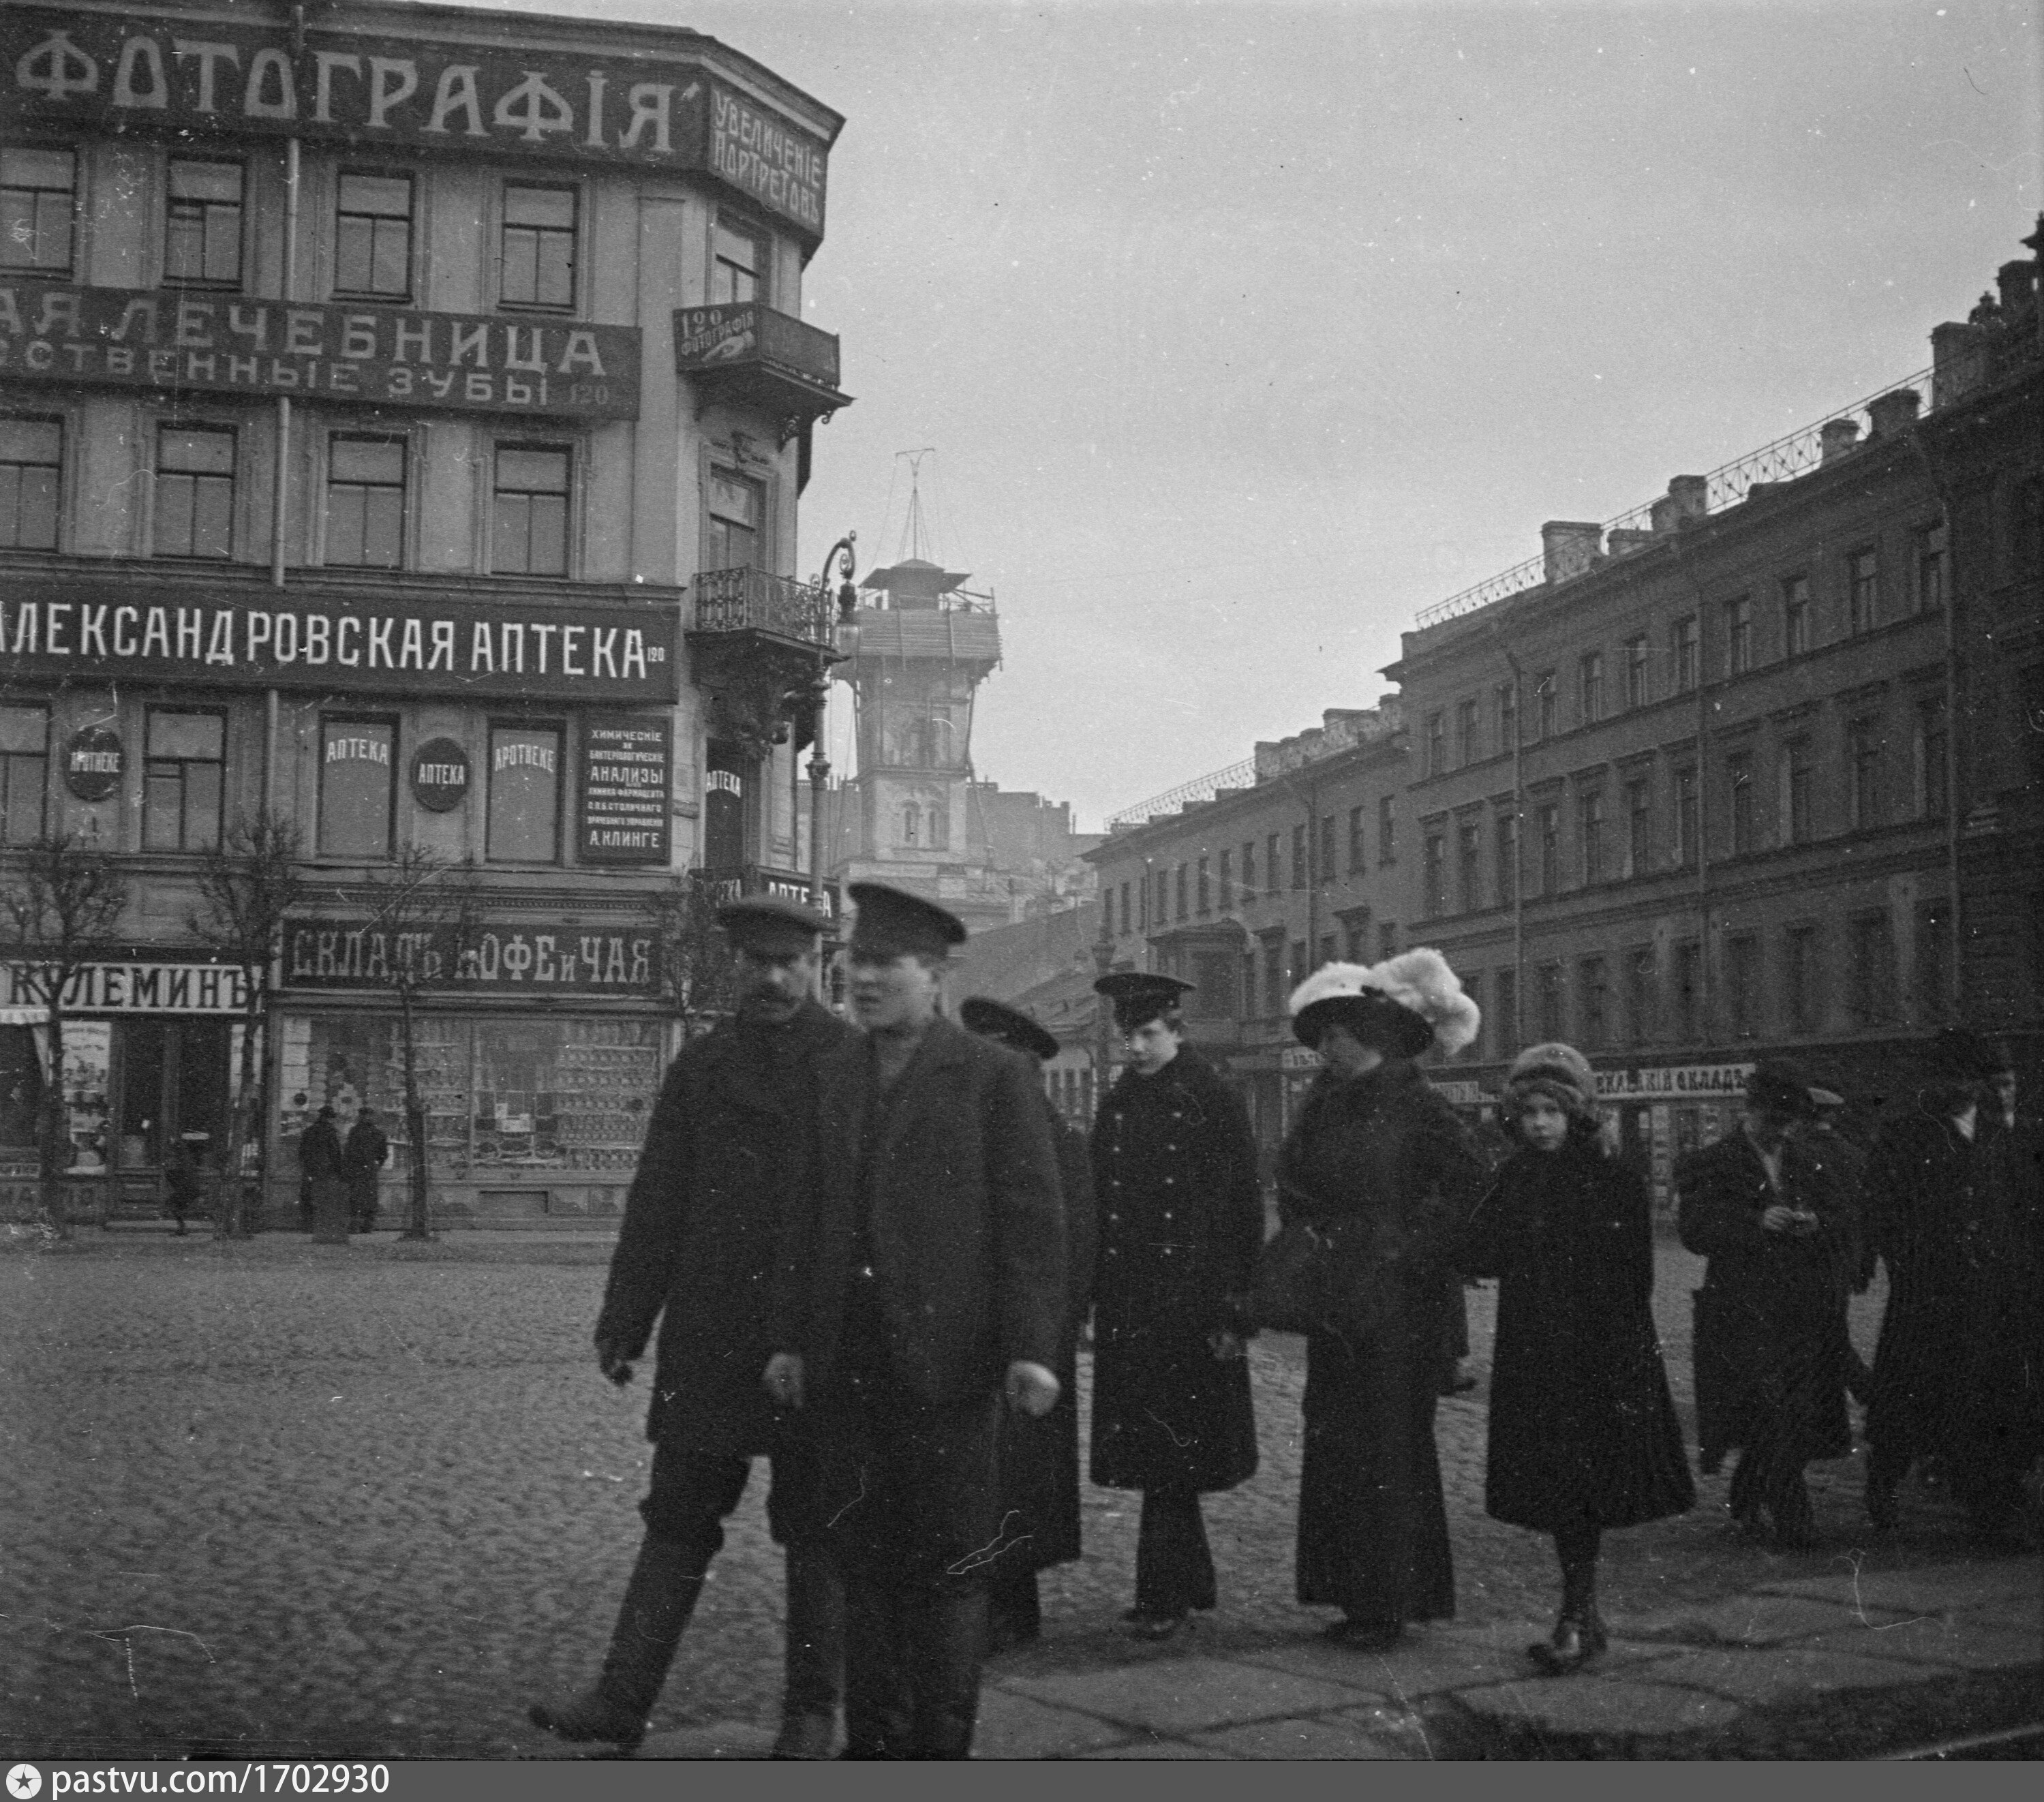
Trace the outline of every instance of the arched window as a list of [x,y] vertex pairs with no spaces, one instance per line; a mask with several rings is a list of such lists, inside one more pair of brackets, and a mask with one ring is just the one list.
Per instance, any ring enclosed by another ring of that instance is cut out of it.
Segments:
[[928,843],[934,847],[948,847],[948,816],[947,809],[933,805],[929,811],[928,823]]
[[917,844],[920,822],[920,809],[913,801],[905,805],[903,812],[902,842],[906,845],[912,846]]

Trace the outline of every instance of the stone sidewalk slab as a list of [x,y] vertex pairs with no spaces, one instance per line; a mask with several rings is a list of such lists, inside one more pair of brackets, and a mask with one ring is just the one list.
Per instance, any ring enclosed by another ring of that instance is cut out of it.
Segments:
[[1911,1684],[1925,1680],[1925,1669],[1900,1660],[1867,1657],[1834,1649],[1796,1646],[1783,1647],[1713,1647],[1684,1650],[1654,1669],[1654,1681],[1696,1688],[1746,1704],[1770,1702],[1789,1696],[1805,1697]]
[[1126,1742],[1073,1754],[1074,1758],[1090,1760],[1227,1760],[1231,1755],[1216,1746],[1195,1744],[1185,1739],[1147,1737],[1142,1740]]
[[1479,1687],[1456,1692],[1462,1705],[1504,1729],[1567,1737],[1592,1735],[1632,1739],[1710,1730],[1727,1725],[1742,1712],[1742,1704],[1704,1691],[1646,1681],[1579,1676]]
[[1193,1743],[1212,1748],[1232,1758],[1250,1759],[1384,1761],[1409,1759],[1414,1755],[1408,1747],[1382,1739],[1369,1731],[1363,1721],[1346,1715],[1317,1718],[1251,1723],[1212,1733],[1193,1735]]
[[1072,1756],[1128,1740],[1128,1727],[1074,1709],[1059,1707],[1013,1691],[1005,1680],[984,1685],[974,1742],[974,1757],[985,1758],[1035,1759]]
[[1989,1562],[1968,1562],[1896,1570],[1848,1572],[1762,1585],[1768,1593],[1885,1608],[1908,1614],[1938,1613],[2028,1600],[2034,1617],[2044,1605],[2044,1560],[2027,1558]]
[[1784,1643],[1819,1634],[1906,1619],[1912,1610],[1875,1605],[1788,1594],[1758,1593],[1731,1597],[1707,1607],[1662,1616],[1628,1619],[1624,1624],[1627,1634],[1643,1639],[1696,1645],[1728,1644],[1754,1646]]
[[1237,1723],[1326,1713],[1357,1705],[1358,1689],[1280,1670],[1216,1658],[1181,1658],[1090,1673],[1009,1679],[1005,1687],[1026,1696],[1138,1728],[1172,1735],[1206,1731]]
[[2013,1668],[2044,1662],[2044,1645],[2035,1627],[2026,1632],[1925,1616],[1890,1627],[1857,1627],[1850,1631],[1823,1635],[1802,1643],[1811,1650],[1907,1661],[1917,1664],[1977,1671]]

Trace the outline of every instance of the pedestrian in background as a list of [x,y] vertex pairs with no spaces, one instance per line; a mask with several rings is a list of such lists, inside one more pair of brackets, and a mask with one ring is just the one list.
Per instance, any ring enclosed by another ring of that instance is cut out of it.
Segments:
[[305,1128],[298,1140],[298,1156],[301,1174],[301,1208],[307,1231],[317,1231],[321,1220],[331,1217],[344,1222],[346,1205],[343,1143],[336,1124],[336,1111],[331,1105],[322,1105],[312,1123]]
[[1364,1257],[1378,1267],[1385,1316],[1374,1331],[1352,1337],[1327,1331],[1308,1335],[1296,1589],[1300,1602],[1343,1608],[1329,1635],[1357,1650],[1384,1650],[1397,1642],[1408,1622],[1453,1617],[1453,1565],[1435,1435],[1449,1244],[1483,1192],[1485,1171],[1472,1135],[1413,1061],[1432,1047],[1451,1055],[1475,1038],[1481,1016],[1439,952],[1421,947],[1373,966],[1328,963],[1302,982],[1289,998],[1293,1030],[1324,1061],[1278,1160],[1280,1216],[1363,1236]]
[[1947,1028],[1937,1036],[1931,1078],[1919,1089],[1914,1108],[1882,1128],[1868,1162],[1864,1202],[1874,1248],[1887,1265],[1890,1289],[1875,1358],[1865,1428],[1869,1447],[1865,1504],[1877,1528],[1895,1527],[1896,1489],[1914,1461],[1938,1458],[1981,1542],[1998,1549],[2032,1550],[2038,1535],[2021,1481],[2044,1443],[2044,1370],[2039,1370],[2040,1274],[2035,1221],[2021,1193],[2002,1128],[1985,1122],[1996,1081],[2011,1065],[2006,1048],[1961,1028]]
[[374,1108],[365,1102],[343,1143],[342,1165],[354,1231],[366,1233],[374,1229],[378,1205],[379,1173],[389,1155],[388,1140],[376,1120]]
[[768,896],[730,902],[717,916],[736,955],[737,1016],[687,1044],[672,1063],[651,1117],[594,1335],[603,1376],[622,1385],[659,1321],[659,1334],[647,1435],[655,1445],[650,1490],[640,1506],[646,1529],[600,1676],[592,1689],[566,1703],[535,1704],[532,1720],[567,1739],[636,1746],[758,1454],[770,1458],[768,1527],[786,1554],[785,1685],[777,1758],[823,1759],[832,1751],[843,1655],[842,1597],[816,1508],[813,1460],[800,1422],[777,1416],[760,1381],[774,1343],[773,1301],[785,1216],[816,1179],[818,1065],[851,1032],[815,999],[823,920],[803,907]]
[[1593,1074],[1583,1055],[1564,1043],[1543,1043],[1519,1054],[1508,1070],[1504,1103],[1520,1139],[1458,1243],[1458,1259],[1469,1273],[1500,1279],[1489,1405],[1485,1510],[1494,1519],[1553,1535],[1562,1575],[1562,1602],[1551,1639],[1527,1648],[1535,1663],[1556,1674],[1573,1671],[1606,1649],[1608,1635],[1597,1605],[1597,1565],[1602,1533],[1681,1513],[1693,1505],[1694,1491],[1652,1317],[1653,1257],[1650,1196],[1645,1179],[1602,1145]]
[[1831,1174],[1799,1136],[1814,1112],[1808,1074],[1788,1059],[1762,1059],[1748,1076],[1742,1124],[1719,1142],[1689,1155],[1676,1166],[1679,1234],[1684,1246],[1708,1258],[1704,1284],[1697,1293],[1694,1350],[1702,1469],[1715,1472],[1727,1450],[1741,1450],[1728,1498],[1734,1522],[1753,1531],[1765,1524],[1777,1549],[1804,1549],[1815,1543],[1815,1527],[1804,1470],[1812,1459],[1842,1456],[1852,1449],[1845,1406],[1846,1362],[1838,1308],[1851,1240],[1846,1206]]
[[1846,1099],[1836,1091],[1815,1086],[1810,1092],[1815,1112],[1806,1140],[1813,1155],[1823,1164],[1842,1201],[1845,1243],[1836,1301],[1836,1320],[1843,1344],[1847,1390],[1851,1397],[1865,1407],[1871,1395],[1871,1368],[1850,1340],[1849,1300],[1869,1289],[1876,1266],[1871,1242],[1862,1212],[1862,1197],[1866,1158],[1865,1152],[1840,1129]]
[[165,1208],[176,1222],[177,1235],[184,1236],[187,1231],[187,1216],[198,1202],[201,1160],[210,1135],[202,1132],[182,1134],[170,1148],[163,1170]]
[[1002,1402],[1037,1418],[1055,1404],[1068,1303],[1056,1154],[1035,1064],[940,1017],[941,977],[950,949],[966,936],[957,918],[923,898],[876,883],[850,886],[858,910],[848,952],[851,1007],[863,1035],[827,1055],[820,1070],[822,1162],[785,1236],[776,1343],[765,1378],[777,1401],[803,1408],[820,1446],[821,1504],[845,1582],[847,1758],[963,1758],[970,1753],[988,1629],[987,1579],[999,1543],[998,1416]]
[[1263,1214],[1253,1139],[1243,1105],[1207,1061],[1185,1043],[1181,1002],[1192,985],[1168,976],[1126,971],[1101,978],[1093,987],[1112,1004],[1130,1061],[1102,1103],[1091,1140],[1094,1189],[1099,1214],[1090,1472],[1095,1485],[1142,1493],[1133,1607],[1123,1617],[1135,1637],[1168,1639],[1217,1602],[1217,1582],[1199,1497],[1234,1488],[1256,1471],[1257,1447],[1245,1345],[1247,1299],[1262,1238]]
[[[1040,1418],[1010,1409],[1001,1418],[999,1450],[1001,1483],[1001,1550],[989,1577],[990,1648],[998,1652],[1040,1637],[1041,1608],[1038,1572],[1082,1557],[1077,1366],[1078,1338],[1090,1302],[1096,1241],[1091,1176],[1085,1134],[1067,1125],[1046,1093],[1041,1097],[1056,1147],[1066,1251],[1068,1310],[1053,1371],[1061,1386],[1055,1404]],[[1057,1039],[1028,1015],[988,998],[974,997],[962,1002],[959,1017],[966,1029],[1005,1044],[1043,1065],[1058,1054]]]

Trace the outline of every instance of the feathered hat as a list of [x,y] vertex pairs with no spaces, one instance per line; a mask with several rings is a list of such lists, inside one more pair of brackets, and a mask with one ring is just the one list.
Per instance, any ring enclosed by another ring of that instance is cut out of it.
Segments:
[[1481,1016],[1443,956],[1435,949],[1419,947],[1371,966],[1337,962],[1324,965],[1296,988],[1289,1004],[1296,1035],[1304,1044],[1315,1045],[1328,1025],[1346,1025],[1360,1041],[1393,1056],[1415,1058],[1434,1044],[1450,1055],[1474,1041]]

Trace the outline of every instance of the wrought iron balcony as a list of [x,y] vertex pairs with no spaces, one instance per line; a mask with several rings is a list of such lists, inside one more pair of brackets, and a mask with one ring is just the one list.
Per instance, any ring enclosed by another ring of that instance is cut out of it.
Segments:
[[677,371],[694,382],[700,406],[713,401],[754,408],[774,421],[783,445],[817,418],[826,420],[852,398],[840,392],[838,337],[755,302],[676,309],[674,321]]
[[694,578],[694,632],[701,633],[762,632],[810,645],[830,647],[836,610],[829,590],[748,567],[701,572]]

